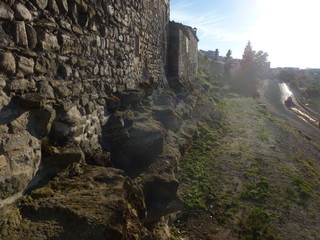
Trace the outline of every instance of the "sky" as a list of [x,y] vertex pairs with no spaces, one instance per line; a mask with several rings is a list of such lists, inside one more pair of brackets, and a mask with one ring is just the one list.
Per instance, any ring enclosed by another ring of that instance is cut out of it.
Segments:
[[199,40],[199,49],[206,50],[212,50],[219,49],[220,55],[225,56],[228,50],[231,49],[233,58],[242,58],[243,50],[250,39],[253,49],[257,51],[261,50],[270,54],[268,59],[271,63],[271,67],[288,67],[311,68],[320,68],[320,0],[171,0],[171,20],[178,22],[197,28],[197,33]]

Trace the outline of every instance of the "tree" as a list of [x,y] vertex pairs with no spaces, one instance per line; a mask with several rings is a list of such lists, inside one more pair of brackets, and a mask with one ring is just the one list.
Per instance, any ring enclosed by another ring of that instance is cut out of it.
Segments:
[[257,81],[256,76],[257,70],[256,53],[253,49],[250,41],[249,40],[243,52],[241,63],[241,68],[239,82],[239,89],[240,93],[241,93],[248,96],[256,96],[257,94]]
[[224,60],[226,62],[231,59],[232,59],[231,54],[232,56],[232,51],[229,49]]

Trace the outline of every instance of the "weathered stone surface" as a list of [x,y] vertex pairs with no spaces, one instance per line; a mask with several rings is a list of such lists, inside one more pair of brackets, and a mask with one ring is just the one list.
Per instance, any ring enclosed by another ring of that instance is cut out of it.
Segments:
[[60,141],[73,140],[83,134],[84,126],[84,125],[86,121],[75,106],[74,106],[69,109],[66,111],[62,110],[64,109],[59,109],[57,113],[57,116],[55,120],[52,125],[52,128],[50,133],[50,137],[56,141],[58,142]]
[[3,20],[7,20],[12,21],[14,17],[14,13],[13,11],[8,5],[1,1],[0,4],[0,19]]
[[153,110],[155,119],[161,122],[164,126],[167,129],[175,132],[178,131],[181,126],[182,122],[182,121],[178,114],[173,111],[169,106],[165,106],[167,107],[155,107]]
[[58,51],[60,50],[60,46],[58,42],[57,37],[49,33],[45,32],[45,33],[40,34],[38,39],[39,43],[39,47],[40,46],[42,50],[47,51]]
[[18,71],[22,72],[25,75],[33,74],[34,72],[34,60],[32,58],[28,58],[21,56],[20,55],[18,62]]
[[107,144],[111,146],[115,146],[115,147],[120,145],[127,140],[128,140],[129,136],[128,132],[125,128],[124,124],[124,120],[119,115],[113,114],[112,114],[103,128],[103,135]]
[[14,57],[12,53],[10,52],[6,52],[4,53],[0,53],[0,71],[2,71],[10,75],[15,74],[16,70],[16,62]]
[[31,91],[35,89],[35,85],[34,81],[25,79],[13,79],[9,84],[8,83],[6,87],[9,91],[22,92],[26,92]]
[[[1,189],[2,194],[0,198],[4,199],[11,196],[16,193],[17,193],[25,188],[35,173],[40,162],[40,158],[41,154],[39,140],[32,136],[26,131],[22,129],[26,127],[24,122],[27,121],[28,115],[27,113],[22,115],[13,121],[12,122],[10,127],[12,132],[19,132],[17,133],[11,133],[13,134],[5,133],[1,134],[0,139],[2,146],[1,153],[5,156],[7,164],[6,168],[1,170],[0,182],[0,186],[4,187],[4,189]],[[1,200],[0,203],[1,206]]]
[[131,176],[135,175],[139,171],[147,166],[154,160],[157,155],[162,153],[164,140],[163,130],[159,123],[149,118],[140,117],[126,120],[129,123],[127,129],[130,138],[120,145],[111,148],[111,155],[112,159],[115,165],[123,169]]
[[143,93],[140,90],[136,89],[127,89],[121,92],[117,93],[117,97],[119,97],[122,106],[128,106],[137,104],[141,101],[143,97]]
[[68,4],[67,0],[56,0],[56,2],[59,8],[60,13],[64,15],[68,12]]
[[28,45],[30,49],[34,49],[36,46],[38,41],[37,38],[37,33],[33,27],[31,25],[27,24],[26,25],[26,30],[28,41]]
[[17,21],[15,24],[15,40],[17,44],[21,46],[26,47],[28,46],[28,42],[26,30],[25,23],[24,21]]
[[[148,240],[152,239],[149,233],[141,223],[146,214],[146,208],[143,199],[143,194],[140,187],[133,181],[126,177],[122,171],[117,169],[87,166],[81,167],[78,165],[73,165],[69,170],[50,181],[49,185],[31,192],[32,201],[28,203],[21,201],[21,207],[13,206],[5,210],[1,209],[0,213],[2,217],[0,221],[0,226],[7,230],[0,233],[0,238],[4,240],[15,239],[30,239],[39,240],[52,238],[73,240],[78,239],[90,239],[94,240],[105,239],[130,239],[135,240],[144,239]],[[39,219],[44,218],[48,221],[39,222],[32,219]]]
[[48,0],[48,8],[53,15],[55,15],[59,14],[59,9],[57,4],[55,0]]
[[[107,167],[112,167],[113,165],[111,161],[110,153],[108,152],[103,151],[101,148],[97,148],[92,150],[91,151],[86,153],[85,156],[86,163],[91,165]],[[0,157],[0,167],[1,165],[1,155]]]
[[72,69],[69,65],[65,64],[61,64],[58,69],[58,74],[61,78],[65,80],[69,79],[72,75]]
[[19,3],[15,4],[14,3],[13,10],[14,8],[15,17],[17,20],[26,21],[31,21],[32,17],[31,13],[30,12],[23,4]]
[[46,8],[47,4],[48,4],[48,0],[30,0],[32,3],[36,5],[39,9],[43,9]]

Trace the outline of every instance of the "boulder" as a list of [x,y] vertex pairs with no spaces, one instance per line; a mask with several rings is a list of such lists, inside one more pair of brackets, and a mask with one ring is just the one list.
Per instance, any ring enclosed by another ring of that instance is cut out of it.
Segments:
[[0,67],[1,71],[5,72],[6,73],[11,75],[15,74],[16,70],[16,62],[14,57],[12,53],[10,52],[6,52],[4,53],[0,53]]
[[0,19],[3,20],[7,20],[12,21],[14,17],[14,13],[13,11],[8,5],[1,1],[0,4]]
[[15,17],[17,20],[26,21],[31,21],[32,17],[31,13],[30,12],[23,4],[19,3],[15,4],[14,3],[13,7],[15,15]]
[[135,105],[142,101],[143,97],[143,93],[140,90],[136,89],[127,89],[121,92],[119,92],[115,95],[120,99],[122,107],[127,107],[131,105]]
[[1,161],[4,168],[1,168],[0,173],[0,185],[1,186],[0,207],[2,204],[1,200],[11,197],[25,189],[37,170],[40,163],[41,152],[40,141],[34,137],[24,129],[26,129],[26,123],[28,119],[28,114],[23,114],[11,122],[11,126],[9,126],[9,133],[2,133],[0,136],[0,142],[2,146],[0,151]]
[[159,107],[155,107],[153,110],[154,115],[155,119],[162,123],[167,130],[172,130],[170,131],[176,132],[179,130],[182,123],[182,121],[179,115],[168,106],[161,106]]
[[146,209],[141,188],[132,180],[126,177],[122,171],[118,169],[89,166],[81,166],[78,164],[73,164],[67,171],[60,174],[52,180],[45,186],[39,189],[34,190],[27,196],[15,205],[0,209],[1,218],[0,223],[1,229],[0,238],[4,240],[15,239],[32,239],[36,240],[49,239],[68,239],[72,240],[81,239],[90,239],[94,240],[107,239],[113,239],[152,240],[151,233],[141,224],[146,214]]
[[116,146],[111,149],[111,154],[112,160],[116,166],[120,168],[125,170],[130,176],[134,176],[139,173],[150,164],[154,160],[156,156],[162,153],[163,149],[164,137],[163,130],[159,123],[149,118],[143,118],[138,119],[131,119],[132,121],[131,126],[128,127],[129,139],[120,145]]
[[120,116],[116,114],[111,114],[108,120],[102,129],[102,133],[105,143],[112,148],[117,147],[118,147],[123,143],[129,139],[129,135],[124,125],[124,121],[121,116]]

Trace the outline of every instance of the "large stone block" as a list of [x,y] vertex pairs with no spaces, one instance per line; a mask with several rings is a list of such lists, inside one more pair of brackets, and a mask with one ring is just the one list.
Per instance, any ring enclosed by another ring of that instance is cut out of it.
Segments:
[[19,45],[25,47],[29,46],[28,45],[28,42],[26,30],[25,23],[24,21],[17,21],[15,24],[15,42]]
[[0,71],[2,71],[10,75],[15,74],[16,70],[16,62],[14,57],[12,53],[10,52],[0,53]]
[[32,17],[32,16],[29,10],[22,4],[20,3],[16,3],[18,4],[14,4],[13,8],[14,8],[15,17],[17,20],[26,21],[31,21]]

